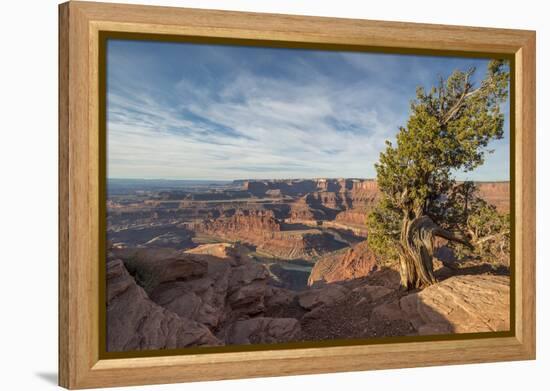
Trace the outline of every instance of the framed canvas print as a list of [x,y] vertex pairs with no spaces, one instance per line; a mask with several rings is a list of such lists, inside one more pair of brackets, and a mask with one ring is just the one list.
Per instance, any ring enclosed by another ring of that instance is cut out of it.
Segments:
[[80,2],[60,4],[60,319],[59,384],[68,388],[83,388],[528,359],[535,358],[535,32],[527,31]]

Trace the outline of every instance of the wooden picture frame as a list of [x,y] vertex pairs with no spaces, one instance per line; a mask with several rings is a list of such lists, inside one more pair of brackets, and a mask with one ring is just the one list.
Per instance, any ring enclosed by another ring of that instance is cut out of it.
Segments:
[[[531,31],[282,15],[70,1],[59,5],[59,384],[69,389],[303,374],[531,359],[535,359],[535,32]],[[304,47],[342,47],[392,51],[402,53],[497,53],[509,56],[515,61],[512,122],[515,127],[514,161],[515,165],[513,197],[515,208],[515,269],[512,275],[515,328],[507,335],[495,338],[457,339],[356,345],[127,358],[101,358],[99,324],[102,312],[99,307],[101,272],[100,208],[102,184],[99,178],[104,169],[100,151],[101,136],[99,94],[100,35],[106,31],[119,33],[162,34],[168,37],[188,36],[199,40],[226,39]]]

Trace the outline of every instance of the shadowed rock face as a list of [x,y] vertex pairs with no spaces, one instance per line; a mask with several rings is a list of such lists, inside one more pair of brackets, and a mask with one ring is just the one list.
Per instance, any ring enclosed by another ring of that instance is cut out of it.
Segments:
[[312,270],[308,281],[308,285],[313,285],[319,282],[333,282],[349,280],[367,276],[370,272],[376,268],[376,256],[368,249],[367,242],[364,241],[353,246],[344,252],[337,254],[332,254],[320,259],[315,265]]
[[200,246],[188,252],[176,251],[160,251],[148,249],[130,249],[114,250],[107,265],[107,297],[108,351],[119,351],[176,348],[192,346],[214,346],[229,343],[245,343],[249,340],[264,343],[283,341],[296,336],[300,330],[299,323],[295,320],[266,317],[262,314],[272,306],[285,305],[292,301],[294,296],[292,292],[268,285],[268,273],[264,266],[253,262],[239,249],[226,243]]
[[321,205],[317,205],[310,202],[310,198],[308,196],[304,196],[291,204],[288,220],[291,222],[295,221],[314,220],[322,220],[327,219],[327,211]]
[[328,285],[321,287],[304,291],[299,296],[299,305],[306,309],[311,310],[320,306],[328,306],[333,305],[343,300],[348,292],[348,289],[340,285],[333,284],[335,285]]
[[107,351],[123,351],[179,348],[191,346],[213,346],[222,344],[208,328],[199,323],[179,316],[158,305],[149,299],[144,289],[137,285],[124,266],[122,260],[114,260],[107,263],[107,321],[108,325],[107,346]]
[[286,342],[294,340],[300,335],[300,326],[299,321],[293,318],[274,318],[258,317],[249,319],[237,321],[227,330],[225,340],[231,344],[271,343],[278,342]]
[[377,183],[371,180],[351,180],[347,179],[335,180],[328,179],[321,182],[324,186],[319,187],[317,191],[310,192],[292,204],[289,219],[294,221],[311,220],[334,220],[344,223],[361,225],[365,223],[368,211],[377,201],[379,195]]
[[454,276],[438,284],[433,285],[420,292],[408,295],[396,301],[380,305],[373,310],[372,318],[373,322],[383,322],[408,321],[420,335],[498,331],[508,331],[510,326],[509,311],[509,276],[480,275]]

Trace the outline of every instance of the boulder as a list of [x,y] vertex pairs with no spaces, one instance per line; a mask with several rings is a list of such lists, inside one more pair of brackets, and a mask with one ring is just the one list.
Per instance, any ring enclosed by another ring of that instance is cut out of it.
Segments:
[[231,268],[228,286],[228,290],[227,303],[231,309],[233,317],[239,317],[244,314],[248,315],[257,314],[265,309],[264,299],[268,290],[267,280],[268,274],[264,266],[250,261],[246,261],[242,265]]
[[122,351],[181,348],[191,346],[214,346],[224,344],[215,337],[207,327],[197,322],[181,317],[151,301],[144,289],[137,285],[121,260],[114,260],[107,263],[107,351]]
[[419,335],[500,331],[510,330],[510,310],[509,303],[510,295],[509,276],[481,275],[465,275],[452,277],[431,286],[419,292],[407,295],[398,300],[375,307],[372,312],[371,321],[378,322],[408,321]]

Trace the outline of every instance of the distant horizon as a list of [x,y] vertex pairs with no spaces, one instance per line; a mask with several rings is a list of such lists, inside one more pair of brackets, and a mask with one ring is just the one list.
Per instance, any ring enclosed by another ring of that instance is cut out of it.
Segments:
[[[428,90],[456,70],[477,67],[471,82],[478,85],[485,75],[489,59],[340,51],[331,51],[109,39],[107,43],[107,171],[110,178],[150,178],[184,180],[179,178],[215,178],[219,180],[308,178],[315,172],[315,178],[376,178],[375,165],[388,140],[394,143],[400,127],[406,126],[417,87],[422,86]],[[457,181],[510,181],[510,122],[509,100],[502,107],[504,118],[504,139],[490,141],[486,149],[495,151],[485,155],[485,164],[469,172],[453,171]]]
[[[224,179],[197,179],[193,178],[179,179],[155,178],[134,178],[112,177],[107,177],[107,181],[112,180],[129,180],[140,181],[138,180],[147,181],[185,181],[208,182],[224,182],[247,181],[278,180],[276,181],[289,180],[315,180],[324,179],[329,180],[346,179],[369,180],[376,181],[376,178],[368,177],[300,177],[278,178],[246,178]],[[510,182],[509,178],[504,180],[494,179],[496,180],[489,179],[485,180],[471,180],[474,182]],[[462,180],[454,179],[458,182],[463,182],[469,180]]]

